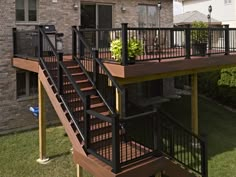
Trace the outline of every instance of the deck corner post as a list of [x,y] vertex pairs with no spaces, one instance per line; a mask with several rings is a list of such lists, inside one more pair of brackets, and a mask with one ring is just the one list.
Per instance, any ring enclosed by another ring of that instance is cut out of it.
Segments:
[[39,46],[38,53],[38,57],[41,58],[43,57],[43,36],[41,30],[43,30],[43,27],[40,25],[38,29],[38,35],[39,39],[38,40],[38,48]]
[[119,126],[119,118],[120,117],[116,116],[112,118],[112,172],[117,173],[119,173],[121,171],[120,158],[120,143]]
[[197,136],[198,134],[198,77],[197,73],[194,73],[192,76],[191,82],[192,92],[191,102],[192,106],[192,132],[196,134]]
[[189,59],[191,59],[191,32],[190,25],[187,25],[187,28],[185,28],[185,46],[186,44],[185,48],[186,52],[186,57],[184,58]]
[[208,162],[207,147],[207,137],[208,136],[204,135],[202,137],[204,141],[202,143],[201,153],[202,157],[203,161],[202,159],[202,165],[201,163],[202,169],[201,168],[202,173],[202,177],[208,177]]
[[49,158],[46,157],[46,128],[45,107],[45,91],[44,89],[41,81],[39,77],[38,80],[38,88],[39,96],[38,94],[39,100],[39,159],[37,159],[37,162],[41,164],[47,164],[49,162]]
[[229,25],[224,25],[225,31],[225,55],[229,55],[230,53],[230,45],[229,42],[230,44],[230,40],[229,37],[230,39],[229,32]]
[[14,57],[17,53],[17,29],[15,28],[12,29],[13,35],[13,55]]
[[128,31],[128,23],[123,23],[121,24],[122,28],[122,52],[121,52],[122,54],[121,59],[122,57],[121,61],[121,64],[124,66],[128,64],[128,33],[127,35]]
[[72,59],[74,60],[77,55],[77,37],[76,33],[77,27],[76,26],[72,26]]

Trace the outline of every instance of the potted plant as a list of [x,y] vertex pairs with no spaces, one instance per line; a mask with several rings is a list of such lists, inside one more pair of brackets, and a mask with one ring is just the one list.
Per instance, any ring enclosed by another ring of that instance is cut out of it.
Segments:
[[[143,53],[143,47],[142,42],[136,39],[133,38],[128,40],[128,63],[132,64],[135,63],[135,60],[138,55],[142,55]],[[116,39],[111,42],[111,46],[110,49],[113,57],[115,61],[120,62],[121,62],[122,50],[122,43],[121,39]]]
[[[205,23],[201,21],[194,21],[192,24],[193,31],[192,29],[191,33],[192,45],[193,55],[197,55],[204,56],[206,55],[207,45],[208,36],[208,32],[207,27],[209,26]],[[198,29],[193,29],[195,28],[200,28]]]

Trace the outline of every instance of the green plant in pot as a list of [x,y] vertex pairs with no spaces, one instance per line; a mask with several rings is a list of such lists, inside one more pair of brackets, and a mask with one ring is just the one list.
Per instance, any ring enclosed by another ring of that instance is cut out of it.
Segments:
[[208,36],[208,32],[207,27],[209,26],[205,23],[201,21],[194,21],[192,24],[192,28],[197,28],[199,29],[194,29],[191,31],[192,47],[193,51],[193,55],[197,55],[204,56],[206,55],[207,46]]
[[[128,63],[135,63],[135,61],[136,57],[143,54],[143,46],[141,42],[142,41],[137,40],[132,38],[133,39],[128,40]],[[112,55],[112,56],[114,59],[116,61],[121,63],[122,53],[122,40],[120,39],[116,39],[111,42],[111,46],[110,48]]]

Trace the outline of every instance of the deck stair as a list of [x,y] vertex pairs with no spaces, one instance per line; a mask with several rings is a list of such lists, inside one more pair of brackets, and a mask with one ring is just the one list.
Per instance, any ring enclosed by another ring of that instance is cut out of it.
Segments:
[[[78,55],[76,53],[77,47],[73,45],[73,57],[70,61],[68,58],[63,58],[63,54],[57,52],[44,32],[42,28],[39,28],[39,59],[40,63],[39,70],[39,78],[43,85],[55,110],[65,129],[73,146],[74,152],[74,161],[97,177],[131,177],[137,174],[143,175],[139,177],[149,177],[158,171],[164,171],[171,177],[191,177],[198,176],[207,177],[205,166],[205,144],[199,137],[193,134],[176,122],[170,116],[155,110],[140,114],[127,117],[123,115],[124,109],[121,104],[120,111],[117,113],[115,103],[117,102],[115,94],[117,91],[121,98],[124,96],[124,90],[119,86],[103,64],[98,58],[97,52],[92,51],[77,29],[73,27],[73,44],[76,45],[76,41],[79,41],[81,46],[88,49],[89,56],[84,51]],[[199,144],[199,148],[191,145],[193,144]],[[108,80],[113,84],[109,85]],[[79,48],[80,52],[84,49]],[[175,176],[171,171],[175,172]]]

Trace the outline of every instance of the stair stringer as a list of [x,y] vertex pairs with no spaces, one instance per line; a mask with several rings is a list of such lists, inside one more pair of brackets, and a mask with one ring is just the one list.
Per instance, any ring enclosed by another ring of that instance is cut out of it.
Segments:
[[78,139],[74,131],[71,126],[69,121],[66,116],[66,115],[61,106],[61,104],[57,99],[54,92],[53,92],[52,88],[47,79],[41,67],[39,65],[38,76],[51,102],[53,107],[57,114],[66,132],[72,145],[73,149],[75,149],[82,154],[86,156],[87,156],[80,141]]
[[197,177],[197,174],[194,173],[180,165],[179,163],[172,160],[163,156],[163,163],[165,164],[162,169],[162,172],[169,177]]

